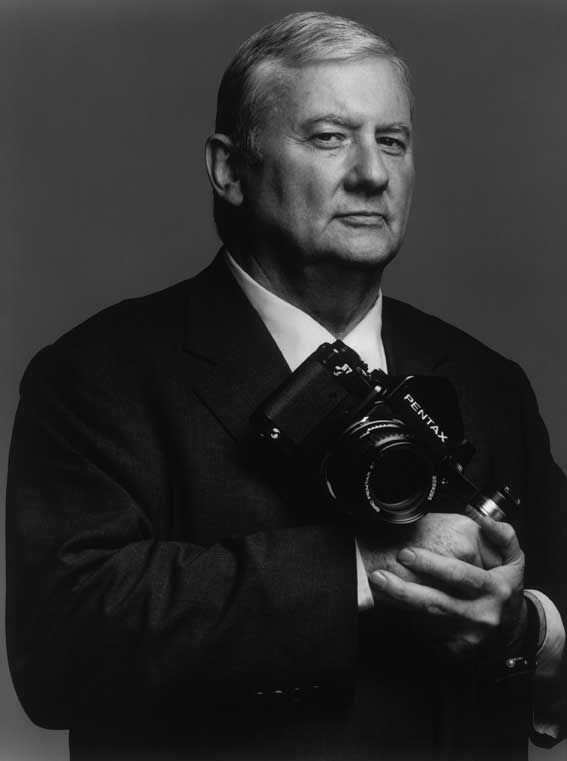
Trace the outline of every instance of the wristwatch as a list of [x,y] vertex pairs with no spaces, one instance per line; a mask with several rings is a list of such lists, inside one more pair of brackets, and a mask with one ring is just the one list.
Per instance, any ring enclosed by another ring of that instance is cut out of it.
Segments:
[[537,665],[537,657],[546,635],[545,614],[537,597],[528,591],[523,592],[526,603],[526,629],[519,648],[519,653],[506,657],[501,672],[498,676],[497,681],[533,673]]

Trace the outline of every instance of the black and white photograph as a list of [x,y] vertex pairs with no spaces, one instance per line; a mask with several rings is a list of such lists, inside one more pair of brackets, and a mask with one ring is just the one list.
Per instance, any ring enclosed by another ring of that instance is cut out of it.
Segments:
[[567,198],[567,2],[559,0],[321,0],[0,0],[3,207],[1,407],[2,557],[0,583],[3,618],[0,653],[0,761],[566,761],[567,757],[567,404],[563,395],[566,374]]

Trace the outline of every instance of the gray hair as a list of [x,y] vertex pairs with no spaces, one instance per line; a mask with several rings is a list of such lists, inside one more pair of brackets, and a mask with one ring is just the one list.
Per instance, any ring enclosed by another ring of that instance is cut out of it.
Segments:
[[[261,28],[242,44],[224,74],[218,92],[215,131],[230,137],[242,161],[253,163],[262,159],[258,144],[258,133],[263,118],[279,95],[279,87],[273,87],[280,82],[282,70],[324,61],[350,61],[373,56],[386,58],[397,68],[411,103],[412,97],[409,68],[390,42],[367,27],[353,20],[320,12],[300,12],[291,14]],[[215,195],[214,216],[219,236],[226,244],[234,235],[240,214]],[[266,72],[270,73],[270,87],[266,87]]]

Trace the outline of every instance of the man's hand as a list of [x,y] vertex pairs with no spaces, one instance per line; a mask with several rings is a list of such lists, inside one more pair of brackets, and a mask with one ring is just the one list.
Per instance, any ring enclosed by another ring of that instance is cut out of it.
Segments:
[[429,513],[415,523],[405,526],[386,527],[377,538],[371,539],[359,536],[357,540],[365,566],[368,575],[377,570],[391,571],[404,580],[418,581],[416,575],[406,566],[399,562],[398,555],[401,549],[407,547],[427,549],[439,555],[458,559],[482,568],[492,568],[502,564],[502,556],[494,547],[486,542],[478,524],[462,514],[436,513]]
[[400,549],[396,562],[407,571],[401,575],[391,566],[369,573],[369,579],[376,601],[395,606],[415,614],[423,628],[445,655],[458,660],[467,660],[490,653],[499,655],[521,638],[525,620],[525,604],[523,594],[524,556],[512,526],[485,518],[480,529],[481,537],[487,541],[502,558],[501,565],[484,569],[478,562],[480,556],[462,559],[416,544]]

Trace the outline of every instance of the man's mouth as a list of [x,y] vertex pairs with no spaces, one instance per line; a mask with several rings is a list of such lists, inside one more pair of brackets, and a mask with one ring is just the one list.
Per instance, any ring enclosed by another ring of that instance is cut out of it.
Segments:
[[338,214],[337,217],[342,223],[352,226],[373,227],[381,227],[387,222],[385,217],[382,213],[359,210],[353,210],[355,211]]

